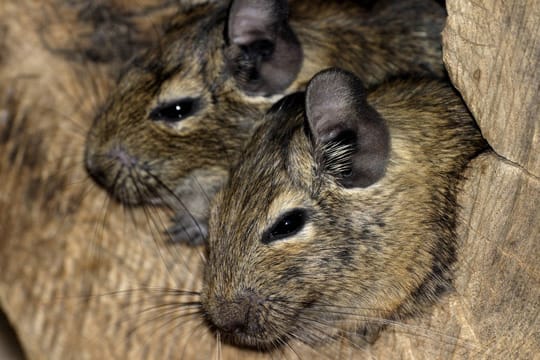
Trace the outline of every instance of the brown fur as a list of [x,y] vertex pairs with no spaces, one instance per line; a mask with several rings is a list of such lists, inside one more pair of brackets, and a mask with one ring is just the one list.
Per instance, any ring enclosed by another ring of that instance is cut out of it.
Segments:
[[[450,287],[449,269],[455,258],[456,192],[461,172],[469,160],[485,148],[485,144],[464,104],[449,85],[435,81],[396,81],[379,87],[368,94],[368,102],[385,120],[390,132],[391,149],[385,175],[371,186],[364,188],[346,188],[340,185],[334,171],[342,160],[353,156],[347,150],[329,149],[315,141],[313,133],[308,137],[302,96],[292,95],[276,104],[258,128],[241,156],[242,161],[231,170],[231,178],[217,197],[211,213],[209,247],[202,301],[209,320],[223,337],[239,344],[271,349],[289,341],[320,343],[339,336],[352,337],[354,333],[364,331],[372,336],[373,329],[385,324],[387,319],[396,320],[419,312],[437,299],[439,294]],[[298,234],[267,244],[263,241],[272,224],[291,209],[304,209],[307,214],[306,224]],[[367,112],[360,107],[359,117]]]
[[[205,232],[208,202],[226,178],[226,168],[237,158],[239,149],[250,135],[254,122],[276,98],[251,97],[243,93],[225,65],[224,52],[234,59],[234,48],[227,48],[223,36],[227,13],[226,6],[200,6],[174,20],[158,45],[134,61],[121,80],[88,135],[86,159],[90,172],[115,197],[128,204],[165,203],[179,211],[173,236],[199,243]],[[431,1],[415,1],[409,2],[396,1],[369,14],[353,2],[293,1],[290,6],[290,22],[301,44],[304,57],[301,69],[295,80],[283,93],[289,93],[303,88],[314,73],[329,66],[340,66],[355,72],[368,84],[380,82],[389,76],[405,72],[443,74],[438,33],[443,26],[444,11]],[[148,116],[159,104],[185,97],[199,98],[200,108],[195,114],[178,122],[152,121]]]
[[[41,39],[46,49],[67,59],[80,62],[121,63],[130,59],[136,51],[148,46],[159,37],[162,19],[174,13],[178,9],[167,0],[155,1],[146,1],[138,2],[136,7],[127,5],[121,1],[93,1],[65,2],[57,0],[52,2],[54,8],[45,10],[45,15],[40,19],[42,32]],[[58,17],[58,13],[53,9],[63,7],[62,17]],[[73,33],[65,33],[65,29],[69,29]]]

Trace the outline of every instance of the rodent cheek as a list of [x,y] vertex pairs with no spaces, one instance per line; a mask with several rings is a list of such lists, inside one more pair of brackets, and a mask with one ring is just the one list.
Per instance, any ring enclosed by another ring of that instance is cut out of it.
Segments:
[[200,300],[205,313],[211,312],[213,308],[217,307],[215,299],[219,296],[217,294],[216,283],[217,279],[215,278],[214,271],[211,266],[207,266],[204,272],[203,279],[203,286],[201,290]]

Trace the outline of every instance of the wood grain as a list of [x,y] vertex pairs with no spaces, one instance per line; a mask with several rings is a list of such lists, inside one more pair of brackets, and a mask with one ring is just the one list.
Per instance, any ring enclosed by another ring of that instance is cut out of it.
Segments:
[[533,358],[540,353],[540,267],[537,259],[540,254],[540,78],[540,3],[536,1],[493,1],[447,0],[447,7],[449,16],[443,34],[444,58],[451,80],[461,93],[496,155],[477,163],[462,197],[462,203],[465,208],[461,251],[462,257],[456,270],[456,290],[470,305],[463,311],[455,311],[463,319],[462,328],[471,330],[471,335],[489,351],[486,356],[501,358]]
[[524,168],[536,177],[540,177],[540,71],[540,3],[535,0],[512,1],[496,0],[483,1],[461,0],[447,0],[448,18],[443,34],[444,60],[453,83],[460,91],[481,128],[485,137],[498,154]]

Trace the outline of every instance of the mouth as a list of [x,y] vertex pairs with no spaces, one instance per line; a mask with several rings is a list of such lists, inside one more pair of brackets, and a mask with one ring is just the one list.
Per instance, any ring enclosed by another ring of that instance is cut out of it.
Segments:
[[159,190],[164,186],[158,176],[154,175],[149,167],[142,163],[135,157],[130,155],[120,147],[116,147],[104,154],[87,154],[85,157],[85,167],[87,172],[96,184],[105,190],[112,198],[125,205],[134,206],[147,204],[160,205],[164,203],[164,196],[166,192]]
[[269,334],[251,335],[243,332],[227,333],[217,331],[222,341],[238,347],[263,352],[272,352],[285,346],[288,342],[286,336],[269,337]]
[[114,184],[109,188],[105,188],[109,195],[117,201],[128,206],[140,206],[148,204],[151,205],[161,205],[165,203],[158,194],[156,190],[143,183],[142,183],[131,177],[127,177],[120,182]]
[[250,334],[242,331],[226,332],[219,330],[215,330],[221,340],[236,347],[244,348],[250,350],[255,350],[259,352],[272,352],[284,348],[290,348],[295,346],[295,343],[313,346],[318,346],[335,340],[339,333],[333,329],[325,329],[323,333],[321,329],[305,328],[307,329],[298,328],[294,326],[285,333],[271,332],[266,331],[256,334]]

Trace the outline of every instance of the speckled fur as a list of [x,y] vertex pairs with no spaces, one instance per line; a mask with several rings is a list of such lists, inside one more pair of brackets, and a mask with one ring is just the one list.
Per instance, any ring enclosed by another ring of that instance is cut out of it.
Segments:
[[[449,266],[453,263],[455,250],[456,194],[461,172],[469,160],[485,148],[485,144],[464,104],[449,85],[438,81],[408,80],[384,84],[369,93],[368,102],[385,120],[390,130],[391,150],[385,176],[370,187],[348,189],[340,186],[328,172],[321,153],[325,148],[312,143],[306,125],[303,95],[292,95],[272,107],[241,155],[242,160],[231,172],[231,177],[217,197],[211,211],[208,259],[202,301],[210,322],[233,343],[261,348],[272,348],[292,339],[315,344],[339,337],[362,333],[372,336],[388,320],[396,320],[422,310],[450,286]],[[258,305],[249,310],[257,313],[258,333],[245,335],[219,330],[219,325],[231,310],[222,304],[241,303],[246,292],[258,299]],[[262,244],[261,236],[280,215],[293,208],[304,208],[309,215],[305,227],[295,236],[269,244]]]
[[[196,7],[173,20],[158,46],[138,57],[126,71],[88,135],[86,154],[87,164],[99,170],[106,188],[115,197],[128,204],[155,203],[167,203],[178,210],[180,219],[196,220],[196,226],[205,230],[208,202],[226,179],[226,169],[238,156],[239,149],[250,136],[255,121],[281,94],[271,97],[248,97],[240,90],[224,64],[223,50],[226,46],[223,33],[228,9],[222,4]],[[350,2],[294,1],[290,3],[290,23],[301,43],[304,56],[302,67],[296,79],[283,93],[289,93],[302,89],[314,73],[329,66],[341,66],[358,74],[366,84],[374,84],[395,73],[410,72],[428,73],[443,76],[439,33],[444,23],[444,10],[436,4],[426,0],[414,0],[406,2],[395,1],[380,9],[376,6],[368,16],[361,7]],[[152,121],[147,116],[157,104],[188,96],[200,98],[201,106],[198,112],[182,121],[174,124]],[[133,167],[122,166],[115,156],[120,151],[132,159]],[[194,226],[180,221],[179,226],[185,228]]]

